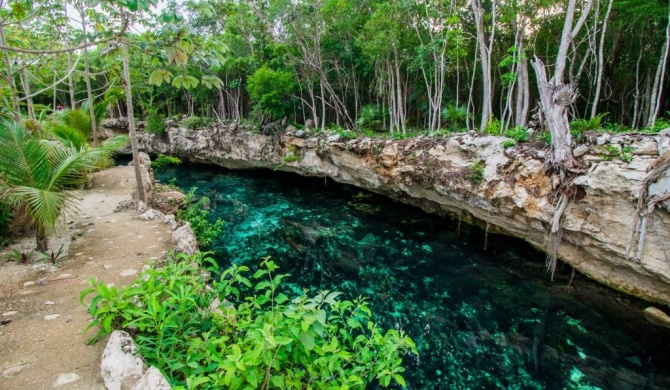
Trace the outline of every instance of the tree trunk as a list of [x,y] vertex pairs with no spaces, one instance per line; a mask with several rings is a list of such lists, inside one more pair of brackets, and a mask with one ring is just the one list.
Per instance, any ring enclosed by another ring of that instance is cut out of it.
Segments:
[[599,44],[598,53],[598,66],[596,82],[596,86],[591,112],[591,118],[595,117],[597,113],[597,107],[599,102],[604,66],[604,47],[607,28],[608,21],[611,13],[612,8],[613,0],[609,0],[608,8],[604,17],[602,30]]
[[664,83],[667,64],[668,54],[670,50],[670,12],[668,18],[668,23],[666,29],[665,45],[663,49],[663,53],[659,62],[652,92],[652,97],[650,103],[650,113],[648,123],[650,127],[654,126],[660,109],[660,105],[663,92]]
[[136,130],[132,99],[132,91],[130,81],[130,77],[128,53],[127,47],[125,43],[121,43],[121,49],[123,65],[124,83],[126,99],[128,126],[134,167],[138,194],[138,200],[146,203],[143,181],[140,166],[139,155]]
[[20,80],[24,91],[25,95],[27,110],[27,116],[31,119],[35,119],[35,115],[32,97],[31,98],[31,93],[28,75],[26,68],[23,66],[19,73]]
[[82,2],[80,6],[79,11],[81,19],[83,39],[83,43],[85,46],[83,49],[84,63],[85,79],[87,91],[87,96],[91,126],[93,146],[98,146],[97,127],[94,105],[94,100],[91,88],[91,81],[88,57],[88,42],[85,10]]
[[[484,29],[484,11],[480,0],[468,0],[474,15],[477,32],[477,44],[481,61],[482,77],[482,106],[480,131],[484,132],[489,121],[492,110],[492,105],[491,68],[490,54],[488,47]],[[495,24],[495,12],[494,10],[492,24]],[[491,45],[493,40],[491,36]]]
[[[14,112],[14,118],[16,122],[21,122],[21,117],[19,99],[17,94],[17,90],[8,51],[5,49],[2,50],[7,74],[6,80],[9,86],[11,92],[13,108]],[[7,46],[7,45],[4,33],[4,25],[0,22],[0,45]]]
[[36,246],[38,251],[47,251],[48,249],[48,238],[44,232],[38,229],[36,233]]

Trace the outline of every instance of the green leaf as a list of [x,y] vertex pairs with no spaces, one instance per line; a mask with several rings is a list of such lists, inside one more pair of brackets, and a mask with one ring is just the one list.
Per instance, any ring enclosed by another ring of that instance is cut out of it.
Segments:
[[151,73],[149,77],[149,83],[158,86],[160,86],[163,82],[170,83],[171,79],[172,79],[173,75],[172,73],[168,71],[163,69],[159,69]]
[[322,309],[318,311],[316,315],[317,321],[323,325],[325,325],[326,321],[326,314],[325,310]]
[[314,337],[311,333],[307,332],[301,332],[300,336],[299,336],[301,343],[302,343],[306,350],[313,350],[315,345],[314,341]]
[[394,374],[394,378],[397,383],[401,386],[405,388],[407,387],[407,386],[406,382],[402,376],[398,374]]

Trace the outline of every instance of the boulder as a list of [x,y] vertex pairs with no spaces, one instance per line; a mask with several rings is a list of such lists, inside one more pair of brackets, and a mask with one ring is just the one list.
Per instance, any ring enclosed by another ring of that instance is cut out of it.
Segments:
[[645,319],[649,322],[653,324],[661,327],[670,328],[670,317],[665,313],[659,309],[655,307],[649,307],[644,310]]
[[188,255],[191,255],[198,251],[198,247],[197,240],[190,224],[187,222],[182,226],[173,231],[173,238],[175,245],[175,250],[178,252],[184,253]]
[[156,367],[152,366],[143,374],[142,378],[129,390],[171,390],[172,388],[166,379],[160,371]]
[[578,158],[586,154],[589,150],[588,146],[586,145],[578,145],[573,151],[573,156],[577,158]]
[[161,212],[154,209],[149,209],[138,217],[140,218],[138,219],[145,221],[157,219],[163,220],[164,216]]
[[146,366],[133,339],[127,332],[116,330],[111,335],[102,355],[101,368],[100,374],[105,386],[106,390],[125,390],[130,388],[142,378]]
[[658,156],[658,142],[651,137],[646,136],[641,138],[639,141],[632,143],[630,147],[633,155],[641,155]]
[[398,147],[397,143],[392,143],[385,146],[382,151],[380,156],[380,160],[383,165],[388,168],[396,166],[398,163]]

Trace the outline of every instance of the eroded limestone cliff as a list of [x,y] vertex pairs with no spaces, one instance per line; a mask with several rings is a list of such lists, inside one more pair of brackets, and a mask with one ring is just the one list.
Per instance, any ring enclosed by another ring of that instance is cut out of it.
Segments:
[[[184,128],[169,122],[164,135],[140,134],[141,148],[150,153],[174,154],[193,161],[217,164],[232,169],[268,168],[294,172],[308,176],[329,177],[339,182],[350,184],[420,207],[429,212],[449,215],[471,223],[487,226],[490,231],[519,237],[546,251],[548,225],[552,218],[555,200],[553,185],[555,178],[545,174],[543,168],[544,151],[529,145],[503,148],[505,138],[467,134],[444,138],[423,138],[393,141],[364,138],[344,140],[337,135],[313,135],[290,128],[278,135],[264,135],[243,130],[236,125],[216,125],[195,131]],[[650,301],[670,304],[670,214],[665,207],[657,207],[649,221],[646,242],[641,263],[625,258],[638,194],[648,166],[658,158],[658,137],[643,135],[610,136],[601,135],[589,145],[577,147],[574,154],[591,164],[590,171],[574,180],[579,190],[564,214],[562,238],[557,257],[590,277],[614,288]],[[616,155],[624,146],[632,161],[626,162]]]

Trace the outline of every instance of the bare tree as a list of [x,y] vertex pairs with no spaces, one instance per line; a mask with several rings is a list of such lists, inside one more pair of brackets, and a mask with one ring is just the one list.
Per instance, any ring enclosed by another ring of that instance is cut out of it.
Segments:
[[570,132],[568,114],[568,108],[575,100],[577,96],[576,85],[564,84],[564,78],[569,49],[573,41],[581,29],[593,5],[593,0],[584,0],[584,6],[580,17],[573,26],[577,0],[569,0],[566,12],[565,20],[555,64],[554,75],[549,80],[544,63],[536,56],[531,63],[536,73],[541,105],[552,138],[553,164],[568,170],[576,168],[576,163],[572,155],[572,146],[573,142]]
[[484,12],[481,0],[468,0],[474,16],[477,32],[477,44],[481,61],[482,75],[482,105],[480,131],[484,131],[489,121],[492,111],[492,85],[491,62],[491,53],[495,36],[496,16],[496,1],[492,1],[491,24],[491,32],[488,40],[485,33],[484,20]]

